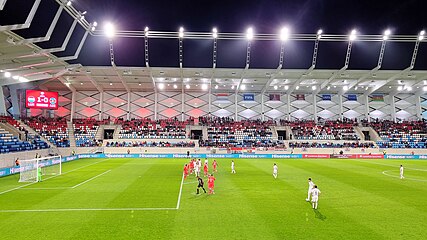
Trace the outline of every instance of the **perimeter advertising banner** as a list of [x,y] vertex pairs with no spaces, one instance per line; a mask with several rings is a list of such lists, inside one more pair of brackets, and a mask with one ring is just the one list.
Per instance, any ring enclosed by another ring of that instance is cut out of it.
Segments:
[[57,110],[58,108],[58,92],[53,92],[34,90],[26,90],[26,108],[46,109],[53,110]]

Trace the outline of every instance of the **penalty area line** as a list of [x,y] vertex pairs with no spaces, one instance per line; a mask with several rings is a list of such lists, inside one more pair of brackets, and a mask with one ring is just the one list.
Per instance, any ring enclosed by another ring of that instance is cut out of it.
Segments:
[[98,177],[99,177],[111,171],[111,170],[112,169],[108,170],[91,178],[78,184],[71,187],[71,189],[73,189],[82,185],[97,178]]
[[184,178],[184,174],[183,173],[180,187],[177,203],[176,208],[177,211],[179,209],[180,205],[181,198],[183,185]]
[[174,210],[178,210],[175,208],[67,208],[65,209],[18,209],[4,210],[0,210],[0,213],[16,213],[35,212],[69,212],[90,211],[153,211]]

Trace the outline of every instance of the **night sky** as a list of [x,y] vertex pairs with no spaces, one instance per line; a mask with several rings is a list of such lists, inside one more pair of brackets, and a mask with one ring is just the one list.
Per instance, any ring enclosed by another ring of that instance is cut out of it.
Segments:
[[[216,26],[219,32],[244,32],[251,25],[256,33],[278,33],[281,27],[287,25],[293,33],[314,33],[321,27],[326,34],[347,34],[355,27],[360,34],[382,34],[385,29],[390,28],[393,34],[402,35],[416,35],[423,29],[427,29],[425,18],[425,0],[384,1],[362,0],[354,1],[332,0],[312,0],[290,1],[286,0],[242,1],[210,1],[206,0],[192,1],[175,1],[157,0],[153,1],[131,0],[73,0],[73,6],[80,11],[87,11],[86,19],[91,22],[96,21],[102,26],[105,21],[112,21],[120,30],[143,30],[145,26],[157,31],[177,31],[181,25],[188,31],[210,32]],[[117,66],[144,66],[144,39],[123,38],[114,40],[116,62]],[[150,65],[154,67],[178,67],[178,39],[150,39]],[[217,66],[223,68],[243,68],[245,64],[246,40],[218,40],[218,59]],[[212,67],[212,40],[184,40],[184,67]],[[108,39],[89,36],[78,59],[69,63],[80,63],[84,65],[109,65]],[[280,42],[268,41],[257,41],[253,44],[250,68],[277,68],[279,57]],[[347,42],[320,42],[317,69],[337,69],[343,67]],[[350,69],[370,69],[375,68],[381,43],[377,42],[355,42],[350,61]],[[299,41],[286,42],[284,68],[310,68],[313,42]],[[30,29],[15,31],[25,37],[44,36],[55,13],[58,6],[54,0],[43,0]],[[414,43],[387,43],[383,65],[383,69],[403,69],[409,66]],[[30,0],[9,0],[0,15],[0,25],[23,23],[34,1]],[[59,47],[64,39],[72,20],[64,11],[52,37],[51,41],[39,44],[42,48]],[[78,27],[67,50],[57,56],[72,55],[85,31]],[[427,69],[427,43],[421,43],[415,69]]]

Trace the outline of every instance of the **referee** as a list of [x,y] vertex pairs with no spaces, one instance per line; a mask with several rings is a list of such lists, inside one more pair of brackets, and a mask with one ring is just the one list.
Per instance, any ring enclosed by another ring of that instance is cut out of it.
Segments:
[[198,176],[198,184],[196,193],[199,194],[199,188],[202,188],[205,194],[206,192],[206,191],[204,187],[204,184],[203,179]]

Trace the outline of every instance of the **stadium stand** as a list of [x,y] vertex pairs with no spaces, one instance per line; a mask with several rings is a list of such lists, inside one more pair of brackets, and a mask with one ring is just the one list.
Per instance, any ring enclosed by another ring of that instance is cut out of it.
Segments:
[[88,118],[90,119],[74,119],[73,122],[74,134],[77,148],[78,147],[90,147],[101,146],[102,144],[102,140],[98,140],[94,138],[98,130],[99,126],[105,124],[109,124],[109,120],[105,120],[99,121],[94,119]]
[[39,117],[37,118],[33,117],[31,118],[24,119],[24,121],[28,126],[32,128],[38,133],[47,139],[52,143],[58,147],[70,147],[67,128],[67,123],[65,119],[61,118],[49,118]]
[[136,119],[130,120],[116,119],[114,123],[123,126],[119,134],[119,139],[151,139],[149,138],[158,139],[186,139],[186,127],[189,123],[189,121],[179,121],[176,119],[171,119],[153,120],[146,118],[142,119]]
[[371,127],[377,131],[382,140],[377,142],[377,145],[381,148],[427,148],[427,123],[425,120],[421,121],[404,121],[396,123],[392,121],[388,120],[383,120],[381,121],[376,121],[368,123],[367,121],[363,121],[362,124],[364,126]]
[[200,141],[198,145],[205,147],[268,147],[275,146],[272,137],[273,135],[270,126],[275,125],[274,121],[249,120],[239,121],[235,121],[230,118],[205,118],[199,118],[199,122],[203,125],[207,126],[208,139]]
[[316,123],[312,120],[308,120],[306,121],[284,122],[283,121],[284,125],[288,125],[292,128],[293,139],[300,140],[360,140],[354,129],[357,124],[357,122],[351,120],[339,121],[341,120],[332,121],[328,121]]
[[325,143],[313,142],[289,142],[289,147],[292,148],[374,148],[376,147],[374,143],[370,142],[363,143],[355,142],[334,143],[332,142]]
[[16,136],[15,138],[12,134],[5,130],[0,128],[0,153],[7,153],[14,152],[31,150],[44,148],[48,148],[47,144],[43,141],[38,140],[34,139],[31,143],[26,141],[20,141]]

